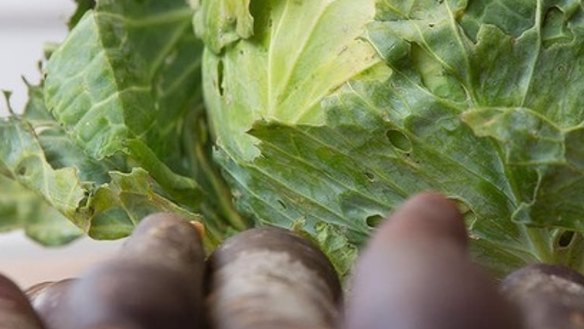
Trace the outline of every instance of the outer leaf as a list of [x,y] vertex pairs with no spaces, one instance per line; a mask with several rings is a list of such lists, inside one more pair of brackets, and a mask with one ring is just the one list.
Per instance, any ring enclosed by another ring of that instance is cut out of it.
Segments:
[[121,153],[138,161],[146,161],[156,169],[152,172],[162,184],[169,188],[173,185],[182,188],[196,188],[196,184],[170,173],[165,167],[182,174],[190,173],[190,165],[184,161],[181,144],[177,142],[182,134],[186,113],[196,109],[201,96],[198,92],[200,73],[200,46],[194,38],[190,26],[191,9],[182,1],[126,1],[122,3],[115,1],[101,1],[93,12],[88,12],[48,62],[45,99],[48,109],[73,139],[87,154],[98,160]]
[[[186,218],[200,221],[201,218],[167,199],[166,193],[162,189],[142,168],[135,168],[129,175],[112,170],[108,172],[108,183],[99,184],[95,181],[81,181],[77,168],[82,168],[93,161],[79,155],[83,154],[62,135],[55,136],[54,132],[48,137],[58,144],[53,150],[49,150],[46,154],[56,151],[58,161],[55,165],[66,163],[69,166],[56,169],[49,163],[38,140],[47,141],[46,136],[41,134],[37,137],[27,122],[14,118],[0,124],[0,134],[6,143],[0,144],[0,165],[13,177],[29,191],[37,192],[44,200],[91,236],[102,239],[114,239],[127,236],[139,220],[149,213],[164,211],[180,213]],[[52,228],[51,223],[56,215],[49,212],[44,214],[38,208],[29,221],[36,225],[36,235],[41,242],[52,244],[69,240],[51,237],[60,234],[66,234],[72,230],[64,225],[55,227],[54,232],[39,231],[43,226]],[[37,199],[32,198],[31,193],[24,193],[17,197],[3,207],[9,213],[14,201],[34,203],[30,206],[47,208],[44,204]],[[30,231],[29,222],[17,223]],[[2,219],[14,224],[14,215]],[[88,171],[84,173],[88,178],[94,173]],[[63,144],[72,148],[62,148]],[[43,239],[42,234],[48,235]]]
[[36,241],[42,244],[51,246],[60,245],[70,242],[80,236],[82,232],[56,210],[48,205],[43,199],[36,194],[20,185],[20,184],[3,176],[0,176],[0,219],[0,231],[5,231],[20,228],[24,228],[27,235]]
[[[66,41],[52,52],[46,68],[45,88],[31,87],[29,104],[23,116],[9,118],[0,129],[4,142],[0,158],[0,172],[16,180],[38,194],[91,236],[104,239],[112,239],[128,235],[138,220],[151,212],[168,211],[180,213],[193,220],[201,220],[201,214],[205,214],[209,242],[214,243],[233,227],[242,229],[247,225],[232,209],[231,198],[215,167],[209,162],[210,146],[202,111],[200,85],[201,46],[191,31],[191,10],[184,1],[99,1],[95,9],[87,12],[76,24]],[[24,161],[30,157],[36,161]]]
[[[38,143],[30,126],[16,119],[10,118],[0,122],[0,166],[6,169],[9,176],[14,178],[27,188],[40,194],[57,209],[66,216],[75,220],[78,204],[85,196],[84,184],[80,181],[74,168],[67,168],[53,169],[46,160],[42,149]],[[74,221],[79,227],[86,227],[85,223]]]
[[[188,209],[203,211],[215,230],[222,231],[227,224],[242,229],[247,225],[231,209],[231,201],[216,171],[207,159],[209,155],[205,124],[200,118],[202,112],[200,86],[201,45],[193,36],[191,24],[192,11],[184,1],[134,1],[100,1],[93,12],[88,13],[71,33],[63,45],[54,54],[48,62],[45,98],[49,110],[71,138],[87,154],[96,160],[121,158],[131,166],[135,163],[144,168],[173,199]],[[195,140],[187,139],[191,129],[195,130]],[[210,204],[200,204],[203,198]],[[204,184],[204,192],[198,185]],[[196,176],[196,181],[189,176]]]
[[[109,180],[108,171],[115,168],[120,170],[126,166],[124,161],[117,159],[105,159],[102,161],[98,161],[86,155],[81,148],[76,145],[69,137],[61,126],[56,122],[46,108],[43,97],[43,89],[39,86],[29,86],[29,99],[20,123],[18,124],[28,124],[31,129],[34,136],[51,167],[56,169],[70,167],[76,168],[80,177],[83,181],[92,182],[99,184],[105,183]],[[14,123],[20,122],[15,120]]]
[[149,214],[162,211],[177,213],[188,219],[201,222],[202,218],[173,203],[164,197],[164,193],[161,193],[160,188],[143,168],[135,168],[128,174],[117,172],[110,172],[111,182],[100,186],[89,199],[84,210],[91,213],[93,225],[89,231],[90,236],[100,239],[111,239],[129,235],[139,220]]
[[224,0],[210,1],[192,0],[191,4],[195,12],[193,23],[196,34],[207,43],[207,44],[213,51],[218,53],[226,46],[241,39],[247,39],[253,35],[254,20],[249,12],[250,0]]
[[[251,2],[251,12],[256,22],[256,35],[248,40],[241,40],[217,55],[207,51],[204,64],[205,92],[220,150],[216,154],[237,194],[239,209],[254,215],[259,222],[291,227],[300,221],[316,237],[318,227],[324,223],[343,229],[351,245],[361,245],[375,222],[414,192],[430,189],[440,191],[457,200],[466,213],[477,257],[499,274],[531,261],[559,262],[582,269],[584,255],[579,250],[584,230],[582,127],[584,116],[581,93],[583,84],[584,12],[579,1],[516,1],[512,7],[497,1],[430,0],[345,2],[341,0],[305,2],[256,0]],[[339,13],[354,12],[375,4],[375,13],[355,14],[340,40],[333,34],[319,34],[319,28],[327,24],[328,13],[336,12],[337,22],[346,22]],[[347,47],[344,52],[323,45],[330,41]],[[353,52],[361,37],[369,41],[358,53]],[[335,69],[323,74],[321,63],[327,62]],[[303,37],[294,34],[296,26],[302,27]],[[292,18],[314,22],[292,23]],[[359,55],[374,50],[372,57]]]
[[[196,59],[198,52],[190,30],[191,10],[181,1],[175,1],[139,3],[135,1],[101,1],[94,12],[87,13],[64,43],[51,57],[46,68],[47,73],[45,101],[49,110],[87,152],[99,160],[128,148],[124,143],[127,139],[137,137],[145,141],[157,155],[164,156],[177,150],[167,147],[165,137],[174,138],[177,130],[173,125],[181,118],[172,114],[183,112],[193,104],[188,100],[197,99],[196,93],[184,93],[183,88],[196,90],[199,64]],[[175,71],[168,75],[178,61],[181,68],[180,75]],[[168,102],[168,94],[178,92],[183,94],[176,94],[172,104]],[[168,123],[153,129],[158,119]],[[183,57],[189,56],[189,67],[184,67]]]
[[[25,228],[27,234],[43,244],[53,245],[66,243],[77,237],[84,231],[100,238],[117,238],[128,235],[137,220],[136,215],[157,211],[169,211],[176,210],[177,206],[151,190],[134,191],[135,185],[108,184],[112,177],[120,174],[111,171],[124,166],[124,162],[114,159],[105,159],[99,162],[89,157],[74,143],[68,137],[65,132],[54,120],[44,106],[42,88],[29,85],[29,100],[22,118],[13,117],[5,119],[0,127],[0,132],[3,136],[0,158],[4,174],[13,177],[16,181],[3,179],[3,193],[7,194],[1,207],[3,214],[1,223],[6,229]],[[125,202],[123,195],[130,193],[143,193],[154,202],[131,203]],[[137,185],[156,185],[146,173],[134,179]],[[118,210],[116,216],[110,217],[110,221],[104,221],[105,214],[113,214],[112,208]],[[110,195],[107,203],[95,194]],[[186,213],[186,218],[199,219],[196,215]],[[76,224],[80,228],[75,228],[66,218]]]
[[84,14],[89,10],[94,8],[96,4],[94,0],[74,0],[77,4],[77,6],[76,10],[70,18],[68,24],[68,26],[70,30],[74,28]]

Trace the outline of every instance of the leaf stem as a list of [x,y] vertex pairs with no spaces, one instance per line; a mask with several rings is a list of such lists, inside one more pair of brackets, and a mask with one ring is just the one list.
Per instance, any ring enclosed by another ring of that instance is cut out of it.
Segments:
[[217,234],[221,231],[226,231],[225,224],[229,225],[233,229],[238,230],[242,230],[249,227],[250,223],[246,220],[235,210],[230,190],[222,179],[218,169],[209,162],[211,155],[209,141],[208,143],[209,136],[204,115],[202,110],[200,109],[192,113],[187,120],[187,124],[185,125],[184,142],[189,150],[188,154],[192,168],[193,176],[197,182],[207,189],[206,193],[211,203],[211,207],[204,207],[204,215],[208,223],[210,221],[214,223],[215,240],[219,239],[225,234]]
[[540,262],[547,263],[552,263],[553,261],[552,253],[551,253],[549,240],[546,238],[542,229],[538,228],[529,227],[525,226],[524,231],[529,242],[532,248],[531,248],[534,255]]
[[211,167],[203,149],[201,145],[197,145],[195,150],[197,158],[202,170],[206,175],[206,177],[209,181],[215,192],[215,195],[219,198],[217,200],[222,211],[228,221],[235,229],[242,230],[250,226],[249,225],[234,208],[228,188],[223,181],[219,179],[217,170]]

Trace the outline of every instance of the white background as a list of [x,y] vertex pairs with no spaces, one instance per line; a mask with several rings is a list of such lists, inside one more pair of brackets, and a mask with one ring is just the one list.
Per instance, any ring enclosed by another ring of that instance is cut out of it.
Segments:
[[[40,74],[37,65],[38,61],[42,56],[43,43],[47,41],[56,42],[62,41],[67,32],[66,23],[69,13],[74,10],[74,4],[72,0],[0,0],[0,89],[13,91],[13,109],[18,110],[22,109],[26,99],[26,90],[22,81],[22,75],[32,82],[38,82]],[[7,115],[6,103],[2,100],[0,114]]]
[[[37,64],[43,53],[43,44],[48,41],[59,42],[63,40],[67,32],[66,21],[75,8],[73,0],[0,0],[0,90],[10,90],[14,93],[11,99],[12,108],[16,111],[21,111],[26,101],[26,89],[21,76],[33,83],[39,82],[40,74]],[[54,280],[77,275],[95,263],[111,256],[119,246],[120,242],[98,242],[83,238],[64,248],[44,248],[27,239],[21,231],[11,233],[0,233],[0,273],[7,275],[24,288],[40,281]],[[0,100],[0,117],[9,114],[3,96]]]

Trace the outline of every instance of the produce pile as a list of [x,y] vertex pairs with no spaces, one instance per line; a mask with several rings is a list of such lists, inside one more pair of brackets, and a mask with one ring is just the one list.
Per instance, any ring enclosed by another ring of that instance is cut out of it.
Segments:
[[[265,323],[274,318],[281,323],[273,322],[273,328],[278,328],[291,318],[299,324],[331,324],[338,314],[337,306],[341,296],[340,282],[331,264],[322,253],[305,239],[287,230],[273,228],[249,230],[230,239],[205,262],[205,255],[199,234],[194,226],[183,218],[170,213],[159,213],[148,216],[141,222],[115,258],[90,270],[81,277],[37,284],[23,293],[7,278],[0,276],[0,329],[92,329],[104,328],[135,329],[164,329],[199,328],[255,328],[250,322]],[[278,307],[262,318],[260,310],[271,302],[270,297],[278,297]],[[294,317],[294,313],[306,312],[307,317]],[[241,312],[242,301],[247,301],[246,305]]]
[[85,234],[97,239],[115,239],[129,235],[144,216],[157,212],[170,212],[205,225],[205,244],[210,250],[230,236],[249,227],[270,225],[290,229],[316,242],[341,276],[347,275],[361,247],[384,216],[410,196],[424,190],[438,191],[456,202],[465,216],[473,257],[500,277],[531,262],[558,263],[584,273],[584,102],[582,96],[584,69],[584,9],[580,0],[528,0],[190,0],[127,0],[77,0],[78,9],[69,22],[70,32],[64,43],[48,48],[41,64],[43,79],[39,85],[29,84],[29,101],[23,113],[0,120],[0,230],[23,227],[31,237],[50,246],[65,243]]
[[9,279],[0,275],[0,329],[185,329],[189,328],[210,329],[407,329],[580,329],[584,324],[584,275],[557,265],[531,265],[512,273],[498,286],[468,256],[468,238],[463,219],[452,202],[439,195],[427,193],[411,198],[379,228],[360,257],[352,281],[353,291],[344,298],[339,278],[331,263],[313,243],[294,232],[279,228],[259,228],[247,230],[228,239],[206,259],[198,228],[172,213],[154,213],[141,221],[116,257],[91,269],[80,277],[36,284],[23,292]]

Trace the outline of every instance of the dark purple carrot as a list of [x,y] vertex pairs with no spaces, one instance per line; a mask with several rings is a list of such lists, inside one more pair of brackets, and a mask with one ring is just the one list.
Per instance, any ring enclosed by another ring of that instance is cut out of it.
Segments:
[[517,270],[506,277],[502,283],[502,291],[520,306],[528,329],[584,329],[584,275],[565,267],[557,265],[533,264]]
[[345,329],[495,329],[520,329],[518,313],[498,292],[495,285],[484,272],[469,259],[467,247],[467,236],[463,219],[454,203],[436,194],[423,193],[409,200],[380,226],[358,261],[346,316]]
[[205,325],[203,309],[204,305],[202,283],[204,272],[204,253],[200,237],[196,229],[192,224],[173,214],[163,213],[149,216],[140,223],[126,242],[120,256],[91,270],[71,287],[69,298],[69,306],[75,311],[70,314],[67,326],[61,329],[111,328],[154,329],[167,329],[200,328]]
[[262,228],[245,231],[229,239],[213,253],[209,261],[209,293],[207,301],[212,329],[266,329],[270,328],[291,329],[332,328],[337,320],[341,298],[341,289],[338,277],[330,262],[321,251],[305,239],[290,231],[276,228]]
[[72,310],[66,309],[68,306],[68,293],[71,287],[79,279],[70,278],[55,282],[48,282],[40,283],[29,288],[25,292],[32,305],[36,312],[43,322],[46,329],[59,329],[63,327],[65,319],[71,311]]
[[44,329],[41,321],[30,304],[26,296],[15,283],[5,276],[0,274],[0,329]]

